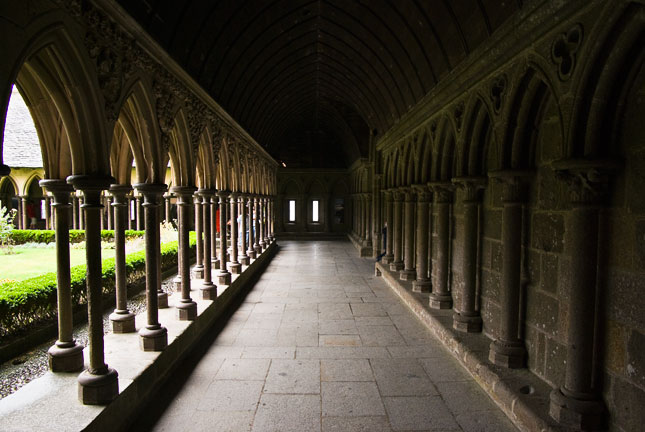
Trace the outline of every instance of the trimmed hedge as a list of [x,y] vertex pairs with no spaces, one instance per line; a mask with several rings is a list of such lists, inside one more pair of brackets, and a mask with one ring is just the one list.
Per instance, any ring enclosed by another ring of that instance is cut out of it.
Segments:
[[[21,230],[13,229],[9,237],[13,244],[16,245],[28,243],[51,243],[55,242],[55,230]],[[70,239],[70,243],[78,243],[85,240],[85,230],[70,230],[69,233]],[[127,240],[144,236],[144,231],[126,230],[125,235]],[[101,237],[103,241],[113,241],[114,237],[114,230],[101,230]]]
[[[57,315],[57,290],[56,273],[52,272],[21,281],[4,283],[0,283],[0,337],[12,336],[46,321],[55,319]],[[86,303],[86,265],[71,266],[71,282],[72,304],[78,306]],[[145,276],[145,250],[126,255],[127,284],[135,284],[141,281]],[[108,296],[113,295],[115,291],[115,262],[114,257],[102,260],[103,295]],[[162,271],[178,265],[178,243],[174,241],[161,245],[161,263]],[[196,235],[191,232],[190,241],[191,253],[195,253]]]

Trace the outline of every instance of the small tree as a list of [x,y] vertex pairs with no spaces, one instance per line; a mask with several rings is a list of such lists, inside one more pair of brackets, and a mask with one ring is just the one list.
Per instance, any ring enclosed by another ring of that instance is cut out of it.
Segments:
[[4,207],[0,207],[0,248],[5,249],[10,253],[12,244],[11,237],[11,233],[14,228],[13,221],[17,210],[13,209],[9,210]]

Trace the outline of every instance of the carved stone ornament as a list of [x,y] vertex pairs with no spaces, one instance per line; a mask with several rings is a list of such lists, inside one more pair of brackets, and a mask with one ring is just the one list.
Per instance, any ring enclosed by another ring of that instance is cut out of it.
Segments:
[[518,170],[509,169],[505,170],[490,171],[487,176],[502,185],[502,202],[509,203],[523,203],[527,198],[527,187],[536,173],[532,170]]
[[583,30],[582,25],[578,24],[568,31],[559,35],[558,36],[553,43],[551,51],[552,60],[557,66],[560,79],[564,81],[570,78],[576,65],[576,56],[582,44],[583,38]]
[[499,113],[503,105],[504,99],[505,94],[507,86],[507,79],[506,75],[500,75],[492,81],[490,91],[490,99],[492,103],[493,107],[495,113]]
[[575,205],[597,205],[601,204],[607,194],[610,177],[618,168],[618,164],[613,161],[607,160],[577,160],[573,159],[554,162],[552,166],[558,178],[566,182],[569,192],[570,202]]
[[480,191],[486,187],[487,183],[487,178],[482,176],[466,176],[462,177],[456,177],[452,179],[452,183],[464,192],[463,202],[477,202],[481,199],[481,195]]
[[438,182],[431,182],[427,183],[428,188],[432,191],[435,197],[435,201],[438,203],[448,203],[452,202],[453,194],[455,187],[451,182],[447,181],[442,181]]

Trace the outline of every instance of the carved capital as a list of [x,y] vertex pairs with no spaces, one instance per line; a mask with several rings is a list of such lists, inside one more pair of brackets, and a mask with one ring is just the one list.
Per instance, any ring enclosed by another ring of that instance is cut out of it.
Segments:
[[432,192],[430,188],[426,185],[416,184],[411,186],[416,194],[417,202],[421,203],[425,203],[429,202],[432,198]]
[[458,188],[464,192],[463,202],[479,202],[481,199],[481,195],[480,191],[486,188],[487,182],[487,178],[482,176],[465,176],[463,177],[456,177],[452,179],[452,183]]
[[534,171],[528,170],[500,170],[488,172],[488,177],[502,185],[502,202],[509,203],[523,203],[527,197],[527,188],[530,181],[534,175]]
[[447,181],[441,182],[431,182],[427,184],[428,188],[434,192],[435,202],[440,203],[451,203],[453,198],[453,194],[455,187],[452,183]]
[[574,205],[598,205],[602,203],[607,194],[610,177],[618,168],[618,164],[613,161],[605,160],[582,160],[571,159],[554,162],[552,166],[558,178],[562,180],[567,184],[570,202]]

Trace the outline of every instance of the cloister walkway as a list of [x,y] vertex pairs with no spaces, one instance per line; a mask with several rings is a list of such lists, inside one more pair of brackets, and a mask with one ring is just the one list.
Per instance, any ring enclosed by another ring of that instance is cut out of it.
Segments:
[[186,361],[192,370],[176,394],[171,390],[161,415],[152,428],[156,431],[391,431],[425,430],[438,431],[515,431],[514,426],[380,278],[373,276],[373,260],[357,258],[355,249],[347,241],[280,241],[280,250],[243,302],[199,361]]

